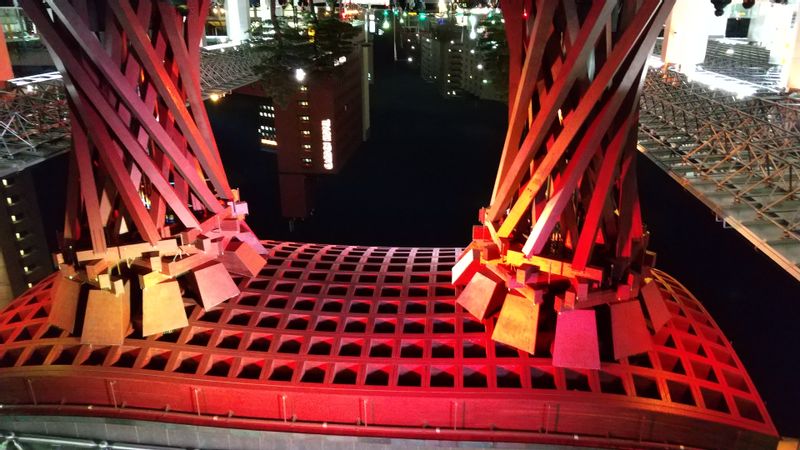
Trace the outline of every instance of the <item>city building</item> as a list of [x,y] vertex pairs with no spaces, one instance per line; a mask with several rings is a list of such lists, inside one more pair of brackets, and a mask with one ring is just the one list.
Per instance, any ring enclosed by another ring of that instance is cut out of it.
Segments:
[[[477,47],[479,40],[470,34],[467,27],[454,27],[450,25],[428,21],[422,23],[419,33],[404,33],[412,40],[415,36],[419,44],[420,75],[427,81],[434,83],[442,96],[449,97],[458,97],[467,94],[483,99],[505,101],[505,95],[492,85],[483,71],[483,62]],[[405,50],[413,52],[418,46],[414,45],[410,47],[404,46]]]
[[53,271],[52,257],[47,242],[37,196],[34,173],[34,167],[0,177],[0,194],[2,199],[0,209],[0,307],[5,306],[11,299],[20,295]]
[[368,115],[365,119],[363,112],[368,110],[368,76],[366,60],[368,56],[369,46],[356,45],[350,55],[341,59],[339,64],[329,73],[309,73],[297,85],[283,106],[265,96],[262,86],[258,83],[238,89],[239,93],[261,97],[259,108],[259,135],[261,147],[266,151],[274,152],[277,158],[282,201],[282,212],[285,217],[296,218],[306,218],[313,208],[313,182],[308,177],[338,173],[368,134]]

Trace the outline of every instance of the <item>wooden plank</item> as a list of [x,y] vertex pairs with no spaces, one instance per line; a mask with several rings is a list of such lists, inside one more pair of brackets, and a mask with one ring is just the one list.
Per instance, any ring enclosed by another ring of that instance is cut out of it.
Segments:
[[47,321],[50,324],[67,331],[72,334],[74,331],[77,313],[81,283],[61,276],[57,275],[54,281],[54,285],[52,289],[52,306]]
[[472,278],[458,297],[457,303],[463,307],[478,320],[483,320],[489,315],[496,311],[501,305],[503,298],[503,286],[501,282],[490,277],[481,272],[476,272]]
[[557,318],[553,352],[553,366],[565,368],[600,369],[599,347],[595,314],[595,310],[574,310],[561,312]]
[[523,253],[510,250],[506,254],[505,263],[517,267],[521,267],[525,265],[529,265],[538,267],[539,271],[569,278],[585,278],[596,281],[602,281],[603,277],[603,271],[597,268],[589,267],[582,270],[578,270],[572,267],[570,263],[554,259],[539,256],[535,256],[526,257]]
[[[232,194],[222,167],[218,164],[207,142],[205,141],[183,102],[176,93],[177,89],[168,76],[165,69],[156,55],[145,30],[139,24],[134,12],[127,1],[109,2],[110,8],[116,16],[120,24],[127,34],[130,43],[135,49],[140,61],[163,100],[173,115],[183,134],[187,139],[203,169],[216,189],[217,195],[227,199],[231,198]],[[215,212],[220,209],[218,208],[208,208]]]
[[584,268],[588,262],[594,245],[599,225],[603,215],[602,211],[607,204],[616,171],[623,152],[624,145],[627,141],[628,130],[633,125],[631,117],[628,117],[610,145],[603,158],[598,177],[594,185],[590,202],[573,255],[573,267],[580,269]]
[[180,257],[173,260],[171,258],[162,261],[163,273],[172,277],[176,277],[195,268],[203,265],[213,260],[214,258],[204,253],[199,253],[184,257]]
[[240,291],[232,279],[226,268],[221,263],[213,262],[193,270],[188,276],[194,292],[199,298],[204,309],[208,310],[214,307],[228,299],[238,296]]
[[539,310],[539,305],[524,297],[509,292],[505,297],[499,316],[492,335],[492,339],[519,349],[530,354],[534,354],[536,342]]
[[[489,221],[494,222],[498,221],[512,198],[517,192],[517,188],[535,152],[539,150],[549,130],[557,116],[557,111],[568,95],[575,80],[584,66],[593,48],[592,44],[597,40],[604,26],[609,21],[615,2],[595,2],[585,20],[576,43],[567,54],[567,58],[552,86],[547,97],[541,100],[540,112],[534,119],[519,151],[510,166],[498,189],[496,189],[497,195],[487,211]],[[600,91],[607,86],[611,73],[601,86],[595,87],[594,98],[599,98]],[[571,134],[569,141],[578,130],[569,128],[562,131],[564,138]],[[587,115],[593,105],[582,102],[581,105]],[[541,186],[544,179],[537,178],[533,186]],[[553,167],[547,167],[544,172],[549,173]],[[562,142],[565,150],[568,142]],[[551,149],[554,154],[560,151]],[[501,232],[500,237],[507,237]]]
[[122,345],[130,323],[130,284],[126,283],[121,295],[115,295],[108,291],[96,289],[90,289],[83,328],[80,341],[82,344],[101,345]]
[[610,305],[611,315],[611,323],[614,354],[614,358],[619,360],[625,357],[642,353],[649,351],[653,348],[653,340],[647,328],[646,321],[639,302],[635,300],[612,304]]
[[519,143],[523,130],[527,124],[526,113],[531,100],[542,65],[545,48],[545,43],[553,31],[553,16],[559,2],[551,0],[544,1],[537,0],[537,9],[532,30],[529,35],[526,54],[519,79],[520,83],[512,93],[514,97],[510,105],[509,125],[507,130],[492,197],[495,198],[497,190],[505,177],[507,170],[519,150]]
[[463,286],[467,284],[480,267],[481,263],[480,258],[480,251],[477,249],[471,249],[463,254],[451,270],[451,283],[456,286]]
[[230,242],[223,253],[218,259],[223,263],[229,272],[249,277],[253,277],[257,275],[266,263],[266,259],[260,255],[248,244],[237,239]]
[[641,293],[651,321],[654,331],[658,332],[662,327],[668,323],[672,316],[667,306],[660,290],[656,282],[650,281],[641,288]]
[[181,289],[177,281],[173,280],[157,284],[144,288],[142,292],[142,335],[146,336],[178,329],[188,326],[188,322],[181,294]]

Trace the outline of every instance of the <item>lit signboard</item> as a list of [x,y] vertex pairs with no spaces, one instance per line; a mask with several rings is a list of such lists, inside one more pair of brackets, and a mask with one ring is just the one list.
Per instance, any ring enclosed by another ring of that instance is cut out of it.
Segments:
[[321,121],[323,160],[323,167],[327,170],[332,170],[334,166],[333,163],[333,153],[332,138],[331,119],[326,119]]

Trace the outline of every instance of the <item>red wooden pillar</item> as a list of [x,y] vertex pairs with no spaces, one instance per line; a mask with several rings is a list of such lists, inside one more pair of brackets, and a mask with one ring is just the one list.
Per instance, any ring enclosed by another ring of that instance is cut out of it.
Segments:
[[[505,1],[502,5],[506,22],[510,56],[509,125],[490,205],[481,211],[481,225],[453,272],[453,283],[464,286],[458,303],[486,317],[499,310],[494,338],[530,352],[534,351],[538,328],[536,322],[543,308],[559,313],[552,352],[557,364],[594,369],[599,365],[596,308],[608,304],[633,304],[622,309],[628,317],[640,317],[639,288],[649,282],[647,239],[641,223],[635,175],[637,114],[642,73],[646,59],[675,0],[624,0],[620,2],[560,0]],[[616,336],[638,336],[647,331],[643,321],[617,321]],[[498,290],[507,293],[504,303],[488,293]]]
[[[73,128],[73,147],[64,250],[56,256],[62,275],[90,286],[80,291],[91,300],[85,311],[67,311],[67,315],[85,314],[82,342],[104,344],[119,343],[133,325],[149,335],[186,325],[183,298],[192,298],[209,308],[239,292],[229,273],[256,274],[264,263],[264,251],[243,220],[248,208],[229,185],[207,117],[200,90],[199,49],[208,1],[191,0],[182,18],[172,3],[156,0],[118,0],[98,3],[92,12],[81,3],[62,0],[21,0],[21,5],[39,30],[65,80]],[[111,309],[104,307],[112,296],[119,305]],[[197,283],[193,272],[203,273],[203,283]],[[74,309],[83,303],[70,301],[65,303]],[[141,307],[131,308],[130,301],[142,301]],[[131,310],[142,315],[130,317]]]

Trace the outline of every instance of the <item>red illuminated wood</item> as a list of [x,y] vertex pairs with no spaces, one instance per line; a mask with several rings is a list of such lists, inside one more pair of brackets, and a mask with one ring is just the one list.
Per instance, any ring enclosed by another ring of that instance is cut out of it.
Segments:
[[530,354],[534,353],[536,342],[539,310],[539,306],[529,299],[515,294],[508,294],[505,298],[492,335],[493,340],[518,348]]
[[47,322],[71,333],[74,332],[81,286],[80,282],[71,280],[64,277],[56,277],[52,291],[52,307]]
[[650,282],[642,287],[641,292],[654,330],[658,331],[667,323],[670,318],[670,313],[661,293],[657,286],[654,282]]
[[615,359],[621,359],[629,356],[647,352],[653,348],[653,344],[642,310],[640,302],[636,301],[628,301],[611,305],[611,323],[614,352]]
[[502,287],[502,283],[497,280],[479,272],[475,274],[459,296],[458,304],[464,308],[481,321],[488,315],[496,311],[502,303],[503,296]]
[[[612,2],[597,1],[578,6],[574,0],[528,1],[503,3],[510,51],[524,51],[524,63],[517,69],[513,54],[510,58],[512,74],[519,77],[510,84],[509,124],[490,205],[480,213],[482,232],[474,236],[469,248],[480,250],[480,268],[475,263],[474,252],[464,254],[453,267],[454,282],[470,286],[470,274],[490,270],[506,289],[572,318],[591,313],[598,307],[633,298],[637,305],[645,299],[638,294],[639,285],[649,270],[646,249],[649,238],[642,224],[635,176],[636,136],[640,84],[645,63],[674,1],[652,0]],[[559,342],[570,342],[559,350],[559,364],[578,363],[593,368],[598,361],[584,356],[571,361],[569,353],[580,350],[573,326],[562,325]],[[616,328],[621,340],[618,356],[633,351],[625,332],[641,332],[641,328]],[[465,305],[484,305],[490,301],[475,298],[475,291],[464,289]],[[526,351],[529,340],[515,338],[518,348]],[[531,340],[540,332],[535,326],[527,327]],[[531,16],[522,21],[518,16],[520,9]],[[520,22],[527,22],[526,33],[519,33]],[[477,318],[485,319],[485,311],[479,307]],[[608,314],[597,316],[609,322]],[[604,322],[602,330],[612,327]]]
[[89,290],[88,300],[81,338],[81,343],[96,345],[121,345],[129,328],[130,318],[130,287],[126,285],[126,289],[118,295],[108,291],[95,289]]
[[[69,99],[74,152],[70,165],[67,210],[59,271],[86,285],[80,291],[89,305],[74,314],[84,315],[84,330],[74,330],[84,343],[97,345],[120,341],[119,333],[128,331],[130,325],[146,327],[148,334],[182,326],[182,292],[193,284],[191,273],[219,260],[236,267],[235,272],[254,276],[264,264],[263,249],[243,220],[248,208],[230,188],[208,120],[200,90],[199,55],[209,1],[192,0],[181,14],[172,3],[155,0],[116,0],[101,8],[89,8],[85,3],[62,0],[24,0],[20,2],[46,43],[64,80]],[[229,271],[214,271],[215,288],[204,288],[202,303],[215,304],[238,293]],[[132,289],[143,290],[144,312],[138,307],[132,323],[111,298],[140,298]],[[195,240],[204,233],[220,244],[212,248]],[[70,319],[63,313],[57,321],[69,329]]]
[[179,329],[189,325],[178,281],[167,281],[142,289],[142,335],[147,336]]
[[555,339],[553,346],[553,365],[557,367],[591,369],[600,369],[600,361],[596,321],[594,310],[575,310],[573,311],[565,311],[559,314],[556,323]]

